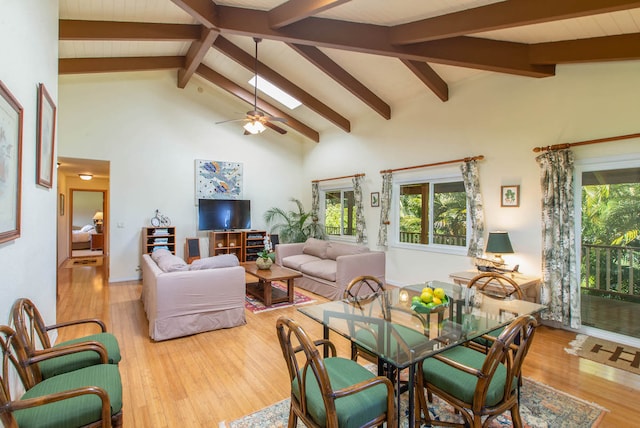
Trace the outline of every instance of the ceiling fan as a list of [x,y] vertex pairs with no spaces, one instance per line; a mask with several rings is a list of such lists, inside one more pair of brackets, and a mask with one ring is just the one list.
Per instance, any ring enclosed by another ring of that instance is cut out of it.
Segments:
[[258,72],[258,43],[262,41],[260,38],[253,38],[255,45],[255,60],[254,71],[255,75],[254,84],[254,97],[253,110],[247,112],[245,118],[241,119],[234,119],[218,122],[215,124],[219,124],[242,121],[246,123],[243,125],[244,131],[244,135],[254,134],[254,135],[265,131],[267,127],[281,134],[287,134],[286,130],[271,122],[277,122],[286,123],[287,119],[285,118],[269,116],[258,110],[257,106]]

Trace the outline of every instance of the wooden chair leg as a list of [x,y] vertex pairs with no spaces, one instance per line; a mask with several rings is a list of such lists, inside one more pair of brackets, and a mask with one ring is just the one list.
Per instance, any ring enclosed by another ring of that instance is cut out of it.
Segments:
[[290,409],[288,423],[288,428],[296,428],[297,426],[298,419],[297,416],[294,411],[292,406],[290,406]]
[[519,403],[517,403],[510,409],[512,421],[515,428],[520,428],[523,426],[519,410]]

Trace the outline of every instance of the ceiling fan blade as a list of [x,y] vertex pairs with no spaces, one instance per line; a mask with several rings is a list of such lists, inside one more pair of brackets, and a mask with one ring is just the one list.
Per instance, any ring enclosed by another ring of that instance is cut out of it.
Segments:
[[248,119],[245,118],[241,118],[243,119],[232,119],[216,122],[215,121],[215,125],[227,123],[234,122],[244,121]]
[[264,125],[269,128],[277,132],[282,135],[286,134],[287,132],[286,130],[270,122],[265,122]]
[[287,119],[286,118],[278,117],[268,117],[268,121],[272,122],[276,122],[287,123]]

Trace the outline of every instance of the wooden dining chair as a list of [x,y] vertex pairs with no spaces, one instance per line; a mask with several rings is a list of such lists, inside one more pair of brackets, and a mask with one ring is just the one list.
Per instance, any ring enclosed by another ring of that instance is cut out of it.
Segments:
[[[281,316],[276,322],[276,329],[283,355],[286,361],[291,384],[291,404],[289,416],[288,427],[293,428],[297,426],[298,417],[307,427],[317,428],[322,427],[332,428],[373,427],[386,423],[386,427],[397,427],[393,385],[385,376],[376,376],[362,366],[352,360],[336,356],[336,349],[333,343],[325,339],[313,341],[296,321]],[[327,347],[330,351],[330,357],[323,358],[317,346]]]
[[[520,300],[524,300],[524,295],[520,287],[512,278],[497,272],[484,272],[473,277],[469,282],[467,286],[469,288],[475,287],[478,292],[490,298],[497,299],[508,299],[514,296]],[[479,351],[486,353],[490,347],[492,343],[491,339],[499,336],[505,328],[501,327],[481,337],[476,338],[468,342],[468,345]]]
[[[416,383],[418,402],[416,418],[424,418],[427,425],[486,427],[497,416],[508,410],[511,414],[513,424],[516,428],[523,427],[519,410],[519,401],[518,386],[520,382],[522,365],[532,342],[537,324],[534,317],[528,315],[515,318],[493,342],[487,355],[465,346],[454,347],[425,360],[418,365],[418,378]],[[425,392],[430,397],[433,393],[453,406],[464,418],[464,423],[447,422],[438,420],[434,421],[430,417]]]
[[[37,382],[57,375],[100,363],[100,360],[95,352],[75,353],[56,358],[49,358],[43,359],[39,357],[56,348],[83,343],[93,343],[105,348],[108,358],[108,363],[117,365],[122,360],[118,342],[113,334],[106,332],[106,325],[99,319],[87,319],[70,321],[47,326],[37,308],[32,301],[26,298],[19,298],[14,304],[12,310],[12,318],[14,327],[16,331],[16,338],[25,349],[27,356],[26,364],[34,364],[33,372]],[[62,342],[52,346],[48,335],[49,331],[65,327],[82,325],[83,324],[95,324],[100,328],[101,332]]]
[[[34,365],[26,364],[27,356],[26,350],[17,339],[17,334],[11,327],[2,325],[0,329],[0,351],[2,355],[2,364],[0,376],[0,420],[5,428],[29,427],[59,427],[70,428],[77,427],[92,428],[103,427],[122,427],[122,385],[118,366],[111,364],[98,364],[36,382],[32,373]],[[47,355],[40,355],[39,358],[47,358],[59,355],[90,352],[98,354],[104,363],[108,359],[104,349],[94,343],[84,343],[56,349]],[[12,374],[16,374],[26,392],[18,398],[12,395],[11,387],[15,385]]]

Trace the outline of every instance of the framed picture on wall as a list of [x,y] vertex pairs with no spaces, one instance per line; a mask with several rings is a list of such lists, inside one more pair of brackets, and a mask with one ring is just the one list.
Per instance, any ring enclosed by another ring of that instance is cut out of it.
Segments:
[[519,196],[520,185],[509,185],[507,186],[501,186],[501,207],[519,207],[519,200],[520,194]]
[[21,176],[23,113],[23,108],[13,96],[5,85],[0,80],[0,243],[17,239],[20,235],[21,201]]
[[37,136],[37,184],[47,188],[51,188],[53,180],[54,148],[56,112],[56,106],[46,89],[44,84],[40,83],[38,93],[38,113]]
[[380,193],[378,192],[372,192],[371,195],[371,207],[379,207],[379,203],[380,203],[379,199],[380,197]]

